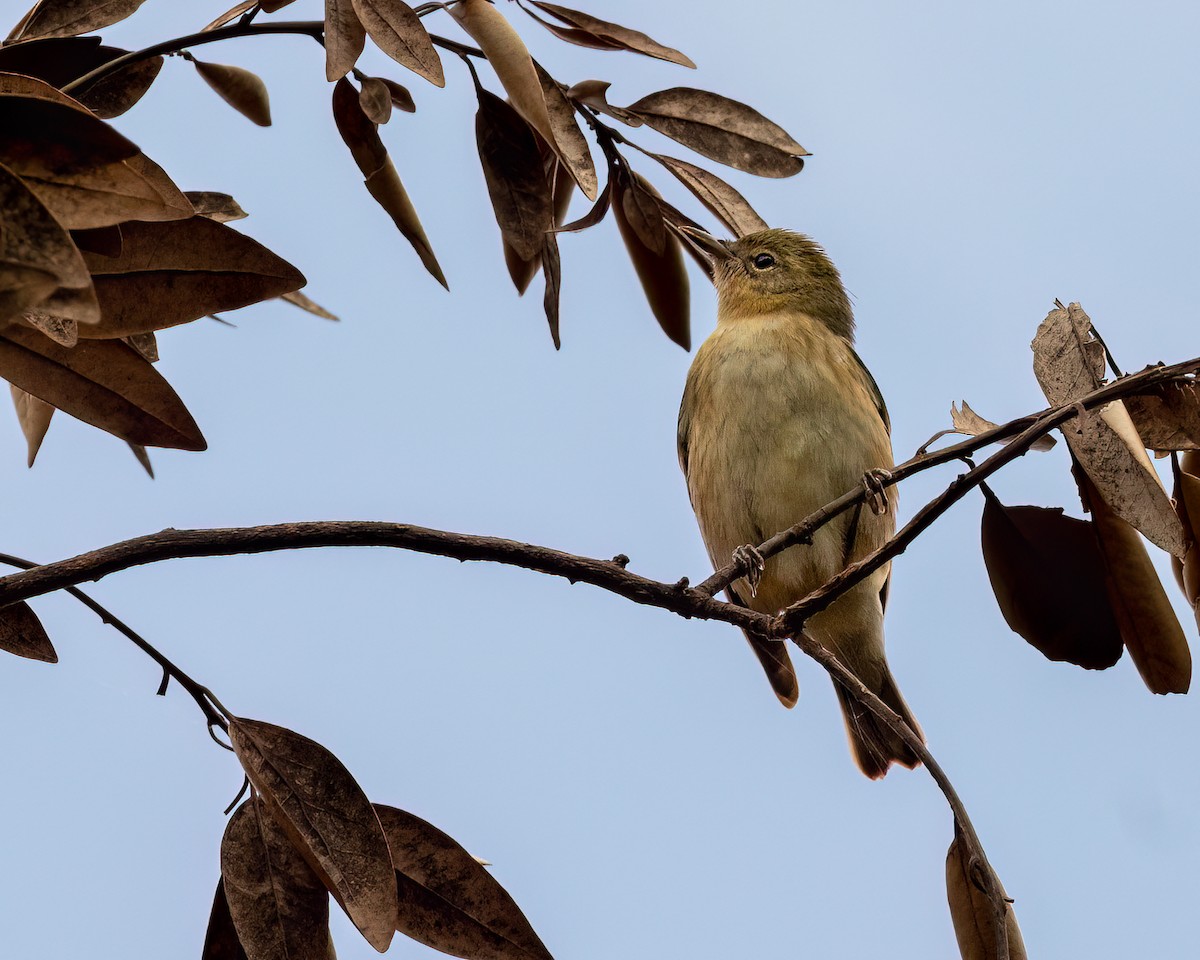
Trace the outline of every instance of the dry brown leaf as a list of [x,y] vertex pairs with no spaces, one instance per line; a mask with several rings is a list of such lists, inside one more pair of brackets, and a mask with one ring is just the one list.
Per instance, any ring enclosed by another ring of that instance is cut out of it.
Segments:
[[446,954],[485,960],[552,960],[551,955],[511,896],[471,854],[446,833],[414,815],[392,807],[376,804],[375,809],[391,849],[399,891],[400,906],[397,925],[399,932]]
[[1099,544],[1105,559],[1106,585],[1111,605],[1130,656],[1147,686],[1154,694],[1186,693],[1190,685],[1192,663],[1187,641],[1142,541],[1133,527],[1114,512],[1099,493],[1096,487],[1076,463],[1073,468],[1085,503],[1090,509]]
[[561,262],[556,235],[547,231],[544,235],[540,259],[544,268],[545,286],[543,306],[555,348],[561,349],[560,323]]
[[644,198],[657,198],[657,192],[638,175],[622,168],[614,176],[613,212],[621,235],[643,288],[653,314],[668,337],[686,350],[690,350],[690,296],[686,272],[682,260],[679,241],[667,232],[659,214],[657,227],[662,231],[663,243],[658,251],[644,241],[642,233],[651,229],[646,221],[636,225],[630,221],[630,213],[640,217],[645,211]]
[[27,466],[32,467],[49,427],[55,410],[53,406],[14,385],[10,385],[10,390],[20,426],[27,442]]
[[1107,669],[1119,660],[1123,647],[1120,631],[1106,592],[1104,562],[1091,523],[1065,516],[1060,508],[1004,505],[986,489],[981,533],[983,557],[998,604],[1010,628],[1051,660],[1068,662],[1090,669]]
[[21,39],[60,37],[70,37],[92,32],[114,24],[132,15],[146,0],[40,0],[26,21],[20,35]]
[[[55,87],[60,87],[129,52],[123,49],[101,45],[100,38],[95,36],[43,39],[0,46],[0,71],[31,76],[45,81]],[[110,119],[125,112],[143,96],[160,72],[163,61],[162,57],[152,57],[129,65],[103,78],[75,90],[72,96],[103,119]]]
[[1192,609],[1198,625],[1200,625],[1200,535],[1200,454],[1188,450],[1176,465],[1173,499],[1187,538],[1188,548],[1183,559],[1171,558],[1173,572],[1179,586]]
[[281,298],[289,303],[326,320],[339,321],[339,317],[315,302],[299,291],[282,294]]
[[[546,148],[543,158],[548,168],[547,175],[553,182],[553,206],[554,226],[559,226],[564,222],[575,187],[575,182],[552,153]],[[541,252],[528,259],[522,258],[507,240],[502,240],[507,269],[519,295],[523,295],[541,266],[542,259]]]
[[601,222],[607,214],[610,208],[612,195],[612,181],[611,176],[596,201],[586,214],[576,220],[556,228],[555,233],[576,232],[584,230],[594,226]]
[[240,67],[205,62],[192,57],[192,62],[202,79],[227,103],[244,116],[259,126],[271,126],[271,120],[268,90],[261,78],[252,72]]
[[607,100],[607,91],[611,86],[610,82],[598,80],[584,80],[572,85],[567,92],[568,98],[591,107],[601,113],[627,125],[635,127],[641,126],[643,122],[638,116],[623,108],[610,104]]
[[[18,318],[53,294],[59,285],[59,276],[51,270],[0,256],[0,327]],[[4,221],[0,219],[0,229]],[[0,230],[0,238],[4,232]]]
[[365,77],[361,82],[359,97],[360,105],[363,112],[369,120],[378,125],[386,124],[390,120],[393,108],[391,92],[387,85],[379,78],[371,77]]
[[376,124],[369,119],[363,111],[359,97],[351,83],[343,78],[335,84],[332,96],[332,111],[339,133],[351,152],[353,158],[364,176],[369,176],[380,168],[388,158],[388,154],[379,136]]
[[353,0],[325,0],[325,24],[324,43],[326,50],[326,77],[331,82],[341,79],[352,69],[365,48],[366,32],[354,9]]
[[398,63],[428,80],[438,87],[443,87],[445,82],[442,64],[428,33],[413,9],[401,0],[353,0],[353,8],[369,36],[380,49]]
[[294,2],[294,0],[260,0],[260,6],[265,13],[273,13]]
[[463,0],[450,10],[462,27],[480,46],[516,109],[556,152],[560,151],[542,91],[542,86],[529,53],[520,37],[504,17],[488,0]]
[[177,210],[180,215],[174,219],[183,219],[191,216],[196,212],[187,197],[174,183],[162,168],[143,154],[139,154],[126,161],[127,165],[132,168],[156,190],[164,204]]
[[158,362],[160,358],[156,335],[152,332],[132,335],[122,339],[149,362],[154,363]]
[[598,178],[588,142],[578,125],[574,107],[559,83],[534,60],[534,66],[541,84],[550,123],[554,130],[556,149],[564,168],[590,200],[596,200],[598,189]]
[[711,92],[679,87],[651,93],[626,108],[655,130],[689,147],[704,156],[743,171],[765,177],[788,177],[801,171],[807,151],[780,127],[747,105]]
[[1158,385],[1152,392],[1128,398],[1123,402],[1147,448],[1160,452],[1175,450],[1200,450],[1200,390],[1195,380]]
[[386,78],[376,78],[385,85],[389,93],[393,107],[404,112],[413,113],[416,109],[415,103],[410,92],[401,84]]
[[621,44],[606,40],[586,30],[565,26],[543,19],[528,8],[519,4],[524,12],[558,38],[573,44],[594,49],[609,50],[622,50],[626,48]]
[[[202,951],[201,960],[249,960],[247,955],[238,938],[225,892],[223,877],[218,881]],[[251,6],[256,0],[251,0]]]
[[68,347],[72,347],[76,345],[79,339],[77,322],[71,319],[37,312],[29,312],[22,315],[21,320],[44,334],[55,342]]
[[[1115,401],[1098,410],[1085,412],[1063,424],[1060,428],[1072,452],[1111,508],[1158,546],[1175,556],[1183,556],[1183,530],[1122,402]],[[1103,346],[1093,337],[1091,321],[1077,302],[1068,307],[1053,309],[1039,327],[1032,344],[1034,373],[1051,404],[1068,404],[1102,385],[1105,362]]]
[[737,190],[716,175],[693,164],[666,155],[654,154],[655,158],[663,165],[719,220],[737,237],[768,229],[768,225]]
[[394,932],[397,904],[396,884],[387,842],[371,804],[349,772],[333,754],[315,742],[288,729],[259,721],[236,718],[230,725],[230,741],[253,786],[267,803],[272,815],[337,899],[368,942],[380,952],[386,951]]
[[618,189],[616,195],[621,215],[642,244],[659,257],[663,254],[668,238],[668,232],[658,202],[658,195],[641,176],[631,176],[627,174],[618,177]]
[[[237,941],[252,960],[328,960],[329,895],[323,883],[259,799],[254,798],[242,804],[230,818],[221,843],[221,871],[224,894]],[[214,903],[213,918],[218,919],[218,903]],[[213,932],[210,918],[210,938]]]
[[[953,924],[962,960],[994,960],[997,954],[997,927],[995,910],[975,877],[956,824],[955,837],[947,853],[946,864],[947,895]],[[1026,960],[1027,956],[1020,930],[1011,904],[1007,904],[1005,912],[1005,929],[1007,936],[1009,960]],[[991,870],[988,864],[976,864],[978,871]],[[996,877],[995,883],[1004,891]]]
[[449,289],[448,284],[427,237],[418,215],[389,157],[379,169],[365,180],[365,186],[372,196],[389,215],[401,233],[409,242],[430,274],[445,288]]
[[54,663],[58,662],[58,657],[48,636],[40,621],[30,606],[22,600],[0,607],[0,650],[25,658],[45,662]]
[[612,46],[681,65],[690,68],[695,68],[694,62],[680,51],[663,45],[641,32],[601,19],[580,11],[539,0],[529,0],[533,5],[575,28],[603,42]]
[[92,252],[114,257],[119,256],[122,244],[121,233],[119,225],[112,225],[107,227],[70,231],[70,235],[81,252]]
[[71,348],[59,346],[32,329],[14,325],[0,335],[0,377],[75,417],[133,443],[198,451],[206,448],[205,440],[191,415],[169,384],[137,352],[118,340],[84,341]]
[[[970,436],[978,436],[990,430],[997,428],[998,424],[994,423],[979,415],[963,400],[959,410],[953,402],[950,411],[953,432]],[[1051,435],[1045,435],[1032,443],[1028,449],[1041,452],[1051,450],[1057,443]],[[999,442],[1007,444],[1014,438],[1009,437]]]
[[70,230],[99,228],[113,226],[128,220],[158,221],[180,219],[191,214],[166,202],[153,186],[126,162],[122,162],[67,174],[53,179],[25,176],[23,180],[63,226]]
[[147,449],[142,445],[128,442],[128,446],[135,458],[145,471],[150,479],[154,479],[154,471]]
[[161,223],[123,223],[121,256],[114,258],[85,254],[100,305],[101,321],[81,330],[81,335],[90,338],[125,337],[188,322],[215,312],[232,310],[298,289],[306,282],[301,272],[257,242],[221,223],[199,216],[184,220]]
[[246,218],[247,214],[232,196],[221,192],[203,191],[188,191],[185,195],[192,206],[195,214],[222,223],[239,220]]
[[554,227],[551,188],[545,172],[543,158],[534,133],[518,112],[501,98],[480,87],[477,91],[476,133],[478,150],[494,213],[504,238],[522,259],[532,259],[542,250],[544,233]]
[[202,28],[200,32],[208,32],[226,25],[237,19],[254,7],[259,6],[259,0],[241,0],[241,1]]

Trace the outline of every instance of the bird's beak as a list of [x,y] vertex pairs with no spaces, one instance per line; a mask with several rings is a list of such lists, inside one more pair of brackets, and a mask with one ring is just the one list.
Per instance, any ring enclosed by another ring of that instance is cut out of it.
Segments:
[[729,247],[729,242],[719,240],[704,231],[686,225],[678,227],[678,229],[690,246],[696,250],[715,265],[735,257]]

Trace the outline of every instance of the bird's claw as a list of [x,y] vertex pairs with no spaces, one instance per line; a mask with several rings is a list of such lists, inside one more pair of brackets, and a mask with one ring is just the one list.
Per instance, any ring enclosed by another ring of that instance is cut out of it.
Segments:
[[756,546],[746,544],[736,548],[733,552],[733,560],[741,569],[745,571],[743,575],[750,588],[751,596],[755,598],[765,567],[765,560]]
[[875,515],[882,515],[888,512],[890,503],[885,484],[892,478],[890,471],[880,468],[876,468],[868,471],[863,475],[862,482],[867,495],[867,502]]

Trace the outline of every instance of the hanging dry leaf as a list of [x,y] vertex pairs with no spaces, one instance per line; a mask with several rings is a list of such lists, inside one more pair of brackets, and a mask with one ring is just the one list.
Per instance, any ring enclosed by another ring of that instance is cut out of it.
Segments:
[[193,207],[195,215],[201,216],[222,223],[239,220],[246,218],[247,214],[232,196],[220,192],[202,191],[188,191],[185,195]]
[[1099,544],[1105,560],[1106,584],[1111,605],[1130,656],[1147,686],[1154,694],[1186,693],[1190,685],[1192,663],[1187,641],[1145,547],[1136,530],[1108,505],[1077,462],[1073,468],[1085,503],[1090,509]]
[[624,108],[610,104],[607,100],[607,91],[611,86],[610,82],[598,80],[584,80],[573,85],[567,90],[567,95],[570,99],[591,107],[601,113],[632,127],[642,126],[643,122],[639,117]]
[[480,87],[477,91],[476,135],[479,155],[496,219],[504,238],[523,259],[532,259],[542,250],[544,233],[553,227],[551,188],[545,173],[543,159],[533,132],[517,111],[502,99]]
[[28,453],[27,458],[27,466],[32,467],[51,422],[55,408],[51,405],[10,383],[10,390],[20,426],[27,442]]
[[351,83],[343,78],[335,84],[332,97],[332,111],[339,133],[351,152],[352,156],[363,175],[368,176],[380,168],[388,158],[388,154],[378,134],[377,125],[370,120],[363,111],[359,97]]
[[295,291],[281,295],[282,299],[301,309],[327,320],[338,321],[339,317],[315,302],[299,291]]
[[1158,385],[1149,393],[1125,399],[1124,404],[1141,438],[1149,449],[1161,452],[1173,450],[1200,450],[1200,391],[1195,380]]
[[14,325],[0,335],[0,377],[75,417],[133,443],[198,451],[206,448],[205,440],[190,414],[168,383],[136,352],[118,340],[84,341],[69,349],[54,343],[32,329]]
[[[260,800],[252,797],[235,811],[228,823],[221,844],[221,871],[224,896],[238,942],[252,960],[329,960],[328,944],[329,896],[325,886]],[[214,903],[213,917],[220,921],[218,903]],[[210,938],[214,932],[210,918]]]
[[982,552],[994,593],[1008,626],[1052,661],[1065,661],[1090,669],[1106,669],[1119,661],[1123,648],[1122,636],[1106,593],[1104,560],[1090,523],[1065,516],[1062,510],[1028,506],[1005,506],[986,488],[982,525]]
[[202,28],[200,32],[208,32],[226,25],[248,12],[252,8],[259,6],[259,0],[242,0]]
[[[539,0],[529,0],[533,5],[584,33],[616,48],[638,53],[691,68],[695,68],[694,62],[680,51],[663,45],[641,32],[601,19],[580,11]],[[577,38],[570,42],[580,42]],[[596,47],[601,44],[588,44]]]
[[55,342],[68,347],[74,347],[79,339],[77,322],[71,319],[37,312],[27,312],[20,317],[21,321],[38,330]]
[[128,446],[135,458],[145,471],[150,479],[154,479],[154,471],[146,448],[140,444],[128,443]]
[[192,57],[192,63],[203,80],[226,102],[244,116],[259,126],[271,126],[271,121],[268,91],[263,81],[255,73],[240,67],[205,62]]
[[194,215],[195,211],[187,197],[174,183],[162,168],[143,154],[139,154],[124,162],[155,188],[164,204],[177,210],[180,215],[175,219],[183,219]]
[[25,658],[45,662],[54,663],[58,662],[58,657],[48,636],[40,621],[30,606],[22,600],[0,607],[0,650]]
[[[956,825],[955,837],[947,853],[946,864],[947,895],[953,924],[962,960],[993,960],[997,955],[997,919],[995,910],[976,875]],[[1005,930],[1007,938],[1009,960],[1026,960],[1027,955],[1012,905],[1008,904],[1005,911]],[[975,865],[977,871],[991,871],[990,865],[984,863]],[[1003,887],[993,873],[994,882],[1003,891]]]
[[[688,282],[681,255],[679,241],[667,232],[657,207],[651,215],[647,197],[651,202],[658,196],[654,188],[636,173],[621,167],[614,175],[613,212],[621,235],[639,278],[653,314],[668,337],[686,350],[690,350],[689,314],[690,302]],[[646,238],[654,239],[660,236],[662,241],[657,250]]]
[[201,960],[249,960],[246,953],[239,940],[233,922],[222,878],[218,882],[202,951]]
[[259,5],[265,13],[273,13],[294,2],[294,0],[260,0]]
[[1173,572],[1180,587],[1193,610],[1198,625],[1200,625],[1200,535],[1200,455],[1194,451],[1187,451],[1176,465],[1173,500],[1185,531],[1188,547],[1183,559],[1171,558]]
[[199,216],[186,220],[163,223],[129,223],[122,225],[123,249],[116,259],[88,253],[84,256],[92,275],[101,312],[101,321],[80,331],[82,336],[92,338],[124,337],[181,324],[215,312],[235,309],[298,289],[306,283],[302,273],[260,244],[221,223]]
[[391,849],[399,891],[398,931],[420,942],[450,955],[485,960],[552,960],[551,955],[511,896],[459,843],[436,827],[410,813],[377,803],[374,807]]
[[[1063,424],[1061,430],[1072,452],[1112,510],[1157,545],[1175,556],[1183,556],[1183,530],[1122,402],[1115,401],[1098,410],[1085,412]],[[1093,337],[1090,319],[1076,302],[1067,308],[1053,309],[1039,327],[1032,344],[1035,376],[1051,404],[1071,403],[1102,384],[1105,361],[1103,346]]]
[[[60,283],[57,274],[48,269],[0,257],[0,326],[13,321],[54,293]],[[0,228],[4,222],[0,220]]]
[[230,723],[230,741],[253,786],[267,803],[271,813],[371,945],[381,952],[386,950],[393,936],[397,907],[395,879],[387,842],[371,804],[345,767],[326,748],[290,730],[260,721],[237,719]]
[[557,228],[554,233],[575,232],[584,230],[594,226],[601,222],[607,214],[610,208],[612,193],[612,182],[610,178],[601,192],[595,203],[583,217]]
[[98,253],[108,256],[119,256],[121,248],[121,232],[118,224],[105,227],[70,231],[71,237],[81,252],[89,252]]
[[596,200],[598,189],[598,178],[588,142],[578,125],[574,107],[559,83],[534,60],[534,66],[541,84],[550,123],[554,131],[556,149],[564,168],[590,200]]
[[359,95],[360,105],[367,118],[377,125],[384,125],[390,120],[393,107],[391,92],[386,84],[378,78],[372,77],[365,77],[361,82]]
[[659,154],[652,154],[737,238],[769,228],[767,224],[736,189],[711,172],[682,160]]
[[122,339],[149,362],[154,363],[158,362],[160,358],[158,348],[156,335],[152,332],[137,334]]
[[376,78],[385,85],[389,93],[393,107],[404,112],[414,113],[417,108],[411,94],[405,86],[386,78]]
[[331,82],[341,79],[352,69],[365,48],[366,32],[354,9],[352,0],[325,0],[325,24],[324,43],[326,51],[326,77]]
[[808,152],[780,127],[747,105],[714,93],[688,88],[672,88],[648,95],[626,108],[655,130],[718,162],[755,175],[778,178],[790,176],[800,172]]
[[443,66],[428,33],[413,9],[401,0],[353,0],[353,8],[369,36],[380,49],[398,63],[440,87],[445,85]]
[[[123,49],[101,45],[99,36],[32,40],[0,47],[0,71],[38,78],[58,88],[129,52]],[[103,119],[110,119],[125,112],[143,96],[159,73],[163,62],[162,57],[152,57],[131,64],[115,72],[72,91],[72,96]]]
[[92,32],[114,24],[133,14],[146,0],[40,0],[26,21],[20,35],[20,39],[28,39],[52,37],[70,37]]
[[524,12],[558,38],[573,44],[594,49],[609,50],[621,50],[626,49],[623,45],[604,39],[588,31],[573,27],[564,26],[544,19],[523,5],[518,4]]
[[561,265],[557,239],[554,233],[548,232],[543,235],[543,244],[540,258],[544,268],[545,286],[543,305],[553,342],[556,350],[561,348],[560,321]]
[[[960,411],[953,402],[950,411],[952,426],[952,431],[969,436],[978,436],[999,426],[979,415],[963,399]],[[1051,435],[1045,435],[1032,443],[1028,449],[1041,452],[1051,450],[1057,443]],[[999,442],[1006,444],[1014,438],[1009,437]]]
[[[575,182],[562,166],[555,155],[546,148],[542,154],[547,170],[547,178],[553,182],[553,219],[556,227],[563,223],[575,188]],[[519,294],[523,295],[534,277],[540,268],[542,260],[541,251],[532,258],[525,259],[521,257],[507,240],[502,239],[506,264],[511,278]]]

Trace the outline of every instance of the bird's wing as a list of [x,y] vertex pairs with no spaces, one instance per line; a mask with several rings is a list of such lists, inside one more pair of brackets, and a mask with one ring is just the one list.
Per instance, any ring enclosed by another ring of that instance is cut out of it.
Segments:
[[878,385],[873,376],[855,350],[851,346],[850,353],[857,365],[873,397],[877,409],[889,435],[891,431],[890,419],[883,396]]
[[690,376],[686,384],[679,411],[677,433],[677,451],[681,468],[686,478],[688,471],[688,439],[691,422],[691,409],[693,405],[690,401],[690,395],[693,389]]

